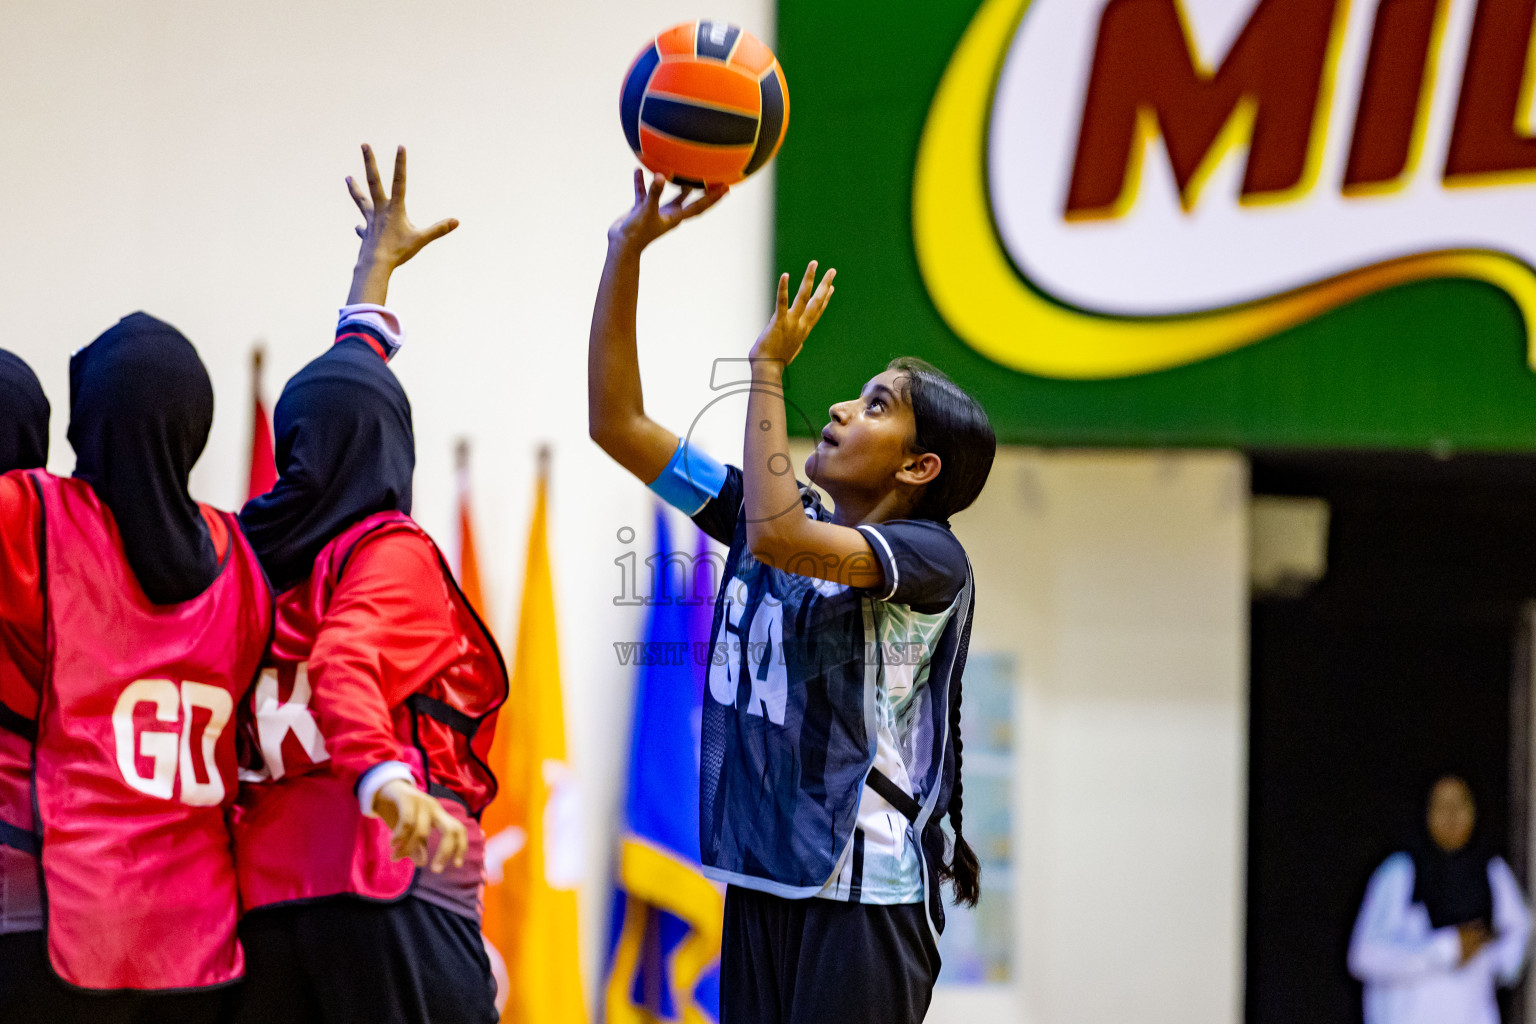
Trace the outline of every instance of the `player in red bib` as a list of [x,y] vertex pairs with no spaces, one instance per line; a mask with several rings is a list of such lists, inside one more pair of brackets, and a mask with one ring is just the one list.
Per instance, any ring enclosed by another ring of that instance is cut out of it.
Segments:
[[398,152],[392,197],[385,195],[370,152],[364,149],[370,195],[351,188],[365,219],[362,252],[333,347],[289,380],[275,409],[279,479],[272,491],[245,506],[241,521],[279,593],[276,640],[252,702],[252,748],[261,755],[243,785],[235,828],[248,974],[233,1018],[240,1023],[495,1022],[492,973],[479,934],[483,839],[477,818],[495,794],[496,782],[485,761],[508,680],[497,647],[458,588],[435,544],[410,517],[414,448],[409,402],[387,364],[401,340],[398,325],[383,304],[391,271],[457,224],[448,220],[418,233],[404,216],[405,157]]
[[[41,887],[36,859],[30,792],[32,741],[35,734],[36,680],[41,678],[44,653],[40,642],[42,614],[38,573],[0,573],[0,1005],[15,1011],[18,1020],[37,1019],[53,990],[43,960]],[[49,403],[34,373],[21,358],[0,349],[0,474],[45,466],[48,451]],[[37,538],[0,532],[0,552],[11,542],[35,550]],[[29,620],[12,626],[12,614],[25,610]],[[0,477],[0,492],[10,487]]]
[[7,1002],[7,1019],[109,1022],[217,1021],[226,985],[240,976],[243,958],[236,938],[237,890],[226,817],[237,791],[233,712],[252,683],[272,629],[272,599],[259,564],[232,517],[193,502],[186,485],[211,426],[213,395],[208,375],[191,344],[173,328],[140,312],[125,318],[70,360],[70,440],[78,458],[73,480],[34,469],[0,476],[0,605],[10,672],[5,693],[8,731],[32,742],[28,797],[37,817],[18,821],[14,765],[4,765],[4,818],[6,913],[12,915],[10,884],[26,873],[14,856],[31,857],[34,880],[39,864],[46,893],[40,930],[27,932],[6,968],[34,1001],[30,1014]]

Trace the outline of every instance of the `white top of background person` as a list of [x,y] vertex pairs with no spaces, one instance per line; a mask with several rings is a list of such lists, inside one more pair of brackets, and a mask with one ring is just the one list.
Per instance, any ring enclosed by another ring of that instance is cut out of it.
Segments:
[[1428,835],[1410,850],[1391,855],[1372,876],[1352,935],[1348,960],[1350,972],[1364,983],[1364,1024],[1498,1024],[1496,989],[1517,982],[1524,964],[1531,918],[1520,888],[1505,860],[1485,852],[1475,839],[1476,807],[1469,785],[1457,775],[1442,776],[1430,790],[1426,819]]

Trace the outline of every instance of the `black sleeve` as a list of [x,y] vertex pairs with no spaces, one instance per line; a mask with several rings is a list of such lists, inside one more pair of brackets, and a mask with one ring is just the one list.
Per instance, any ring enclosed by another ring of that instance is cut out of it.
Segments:
[[935,522],[920,520],[893,520],[858,527],[865,535],[880,565],[884,578],[883,592],[873,594],[883,600],[908,606],[921,613],[936,613],[948,607],[966,584],[968,563],[963,547],[947,528]]
[[728,547],[732,544],[744,499],[744,478],[741,469],[733,465],[726,465],[726,478],[718,494],[708,500],[702,508],[691,517],[694,523],[711,538]]

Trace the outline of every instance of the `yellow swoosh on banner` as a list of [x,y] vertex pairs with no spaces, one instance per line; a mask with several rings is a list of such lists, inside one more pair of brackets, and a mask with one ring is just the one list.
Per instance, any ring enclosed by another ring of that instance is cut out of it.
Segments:
[[1507,292],[1519,307],[1526,326],[1529,362],[1536,368],[1536,274],[1524,263],[1502,252],[1461,249],[1426,252],[1377,263],[1254,302],[1171,317],[1124,317],[1095,314],[1065,307],[1022,280],[1002,248],[991,221],[986,172],[986,142],[993,88],[1029,0],[985,0],[960,42],[938,88],[921,138],[914,180],[914,238],[921,275],[940,315],[965,342],[992,361],[1016,370],[1044,377],[1086,380],[1134,376],[1194,363],[1255,343],[1358,298],[1406,282],[1437,278],[1469,278],[1488,282]]

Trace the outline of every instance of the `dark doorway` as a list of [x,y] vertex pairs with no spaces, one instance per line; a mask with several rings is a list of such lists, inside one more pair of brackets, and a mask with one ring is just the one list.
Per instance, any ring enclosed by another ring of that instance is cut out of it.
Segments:
[[[1479,799],[1479,826],[1525,882],[1525,825],[1523,781],[1510,763],[1526,764],[1528,684],[1515,684],[1524,606],[1536,593],[1536,458],[1268,454],[1253,457],[1253,493],[1323,497],[1331,506],[1327,574],[1302,596],[1254,600],[1252,614],[1246,1017],[1249,1024],[1357,1024],[1361,1019],[1361,989],[1346,973],[1347,942],[1369,875],[1421,819],[1423,793],[1434,773],[1451,767],[1468,776]],[[1506,1024],[1518,1024],[1524,1016],[1507,996]],[[1511,821],[1521,832],[1511,843]]]

